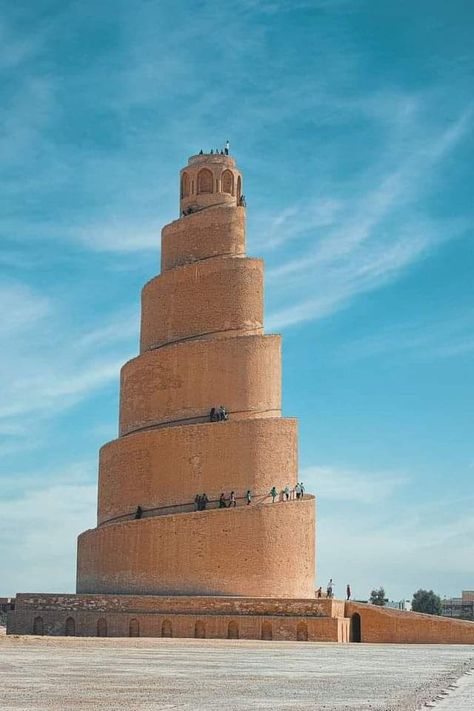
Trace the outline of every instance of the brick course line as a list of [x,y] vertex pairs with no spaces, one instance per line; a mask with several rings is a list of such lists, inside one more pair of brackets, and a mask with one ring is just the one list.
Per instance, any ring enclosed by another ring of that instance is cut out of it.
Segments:
[[[161,429],[170,426],[192,424],[210,423],[209,415],[206,416],[190,418],[185,418],[177,420],[171,420],[154,424],[148,425],[128,431],[120,436],[125,437],[135,433],[155,429]],[[250,413],[280,413],[280,410],[252,410],[232,411],[228,411],[228,415],[235,414]],[[215,425],[222,424],[222,422],[216,422]],[[279,414],[275,415],[275,417],[280,418]]]

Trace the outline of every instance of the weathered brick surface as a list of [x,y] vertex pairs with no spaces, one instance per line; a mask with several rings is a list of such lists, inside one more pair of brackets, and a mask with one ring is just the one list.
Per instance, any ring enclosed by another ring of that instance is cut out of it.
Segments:
[[248,489],[252,491],[254,504],[268,493],[274,484],[280,492],[287,484],[294,485],[297,478],[297,423],[295,419],[271,418],[267,419],[231,420],[225,423],[213,423],[149,430],[117,439],[101,448],[99,460],[98,523],[136,510],[137,506],[147,509],[193,502],[196,494],[206,492],[210,499],[216,499],[224,491],[227,497],[231,491],[243,497]]
[[346,617],[352,618],[355,613],[360,616],[361,642],[384,643],[399,643],[474,644],[474,622],[460,621],[442,617],[379,607],[372,605],[353,603],[346,603],[345,610]]
[[211,407],[223,404],[230,412],[232,418],[260,415],[280,415],[281,399],[281,366],[280,337],[269,335],[219,339],[188,341],[166,346],[157,350],[149,351],[128,362],[122,369],[121,378],[120,421],[120,433],[124,434],[157,424],[197,417],[207,418]]
[[146,614],[155,613],[166,615],[174,614],[215,615],[221,614],[234,616],[259,615],[310,617],[344,617],[345,601],[328,598],[279,598],[251,597],[164,595],[87,594],[21,593],[16,596],[16,611],[33,610],[87,611],[108,613],[115,612],[140,613]]
[[165,226],[162,231],[161,266],[162,273],[178,266],[218,256],[244,256],[245,250],[245,208],[228,206],[224,208],[212,208],[184,217]]
[[204,635],[209,638],[228,638],[230,625],[239,632],[239,638],[254,639],[268,638],[269,634],[275,639],[350,642],[351,617],[356,613],[361,617],[361,641],[375,643],[474,644],[474,623],[335,600],[325,599],[273,599],[255,598],[98,595],[52,595],[22,594],[17,597],[15,611],[9,613],[8,630],[10,634],[33,634],[35,619],[40,618],[45,634],[65,635],[67,618],[73,617],[76,635],[97,636],[98,620],[106,620],[107,636],[128,636],[131,631],[142,636],[160,636],[170,628],[174,637],[191,637]]
[[[191,206],[194,209],[207,208],[212,205],[237,205],[241,192],[242,177],[236,167],[235,160],[230,156],[214,154],[212,155],[201,155],[191,156],[186,167],[181,170],[180,179],[181,194],[180,205],[180,214]],[[203,184],[199,177],[203,170],[209,179],[208,185],[210,192],[202,192]],[[231,191],[226,191],[223,178],[225,173],[231,176]],[[187,186],[185,189],[184,180]]]
[[74,633],[79,636],[97,636],[99,620],[105,620],[107,636],[126,636],[132,635],[159,637],[164,634],[176,637],[189,637],[226,638],[236,630],[240,639],[260,639],[345,642],[349,641],[349,621],[338,616],[345,604],[339,601],[299,599],[289,600],[212,597],[174,597],[101,595],[33,595],[23,594],[18,597],[16,610],[9,616],[9,634],[29,634],[33,632],[35,618],[40,617],[45,634],[62,635],[66,634],[66,620],[74,619]]
[[141,352],[181,339],[210,335],[239,335],[253,333],[257,334],[263,332],[263,264],[261,260],[224,257],[189,265],[166,272],[147,283],[142,291]]
[[310,597],[314,595],[314,498],[309,496],[304,500],[229,509],[161,516],[112,524],[84,532],[78,539],[78,561],[77,592],[82,593],[229,595],[273,597]]

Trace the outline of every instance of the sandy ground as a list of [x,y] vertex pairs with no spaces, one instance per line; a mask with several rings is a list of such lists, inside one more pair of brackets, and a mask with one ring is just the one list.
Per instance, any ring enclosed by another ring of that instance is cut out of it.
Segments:
[[423,705],[421,711],[426,711],[429,707],[439,711],[473,711],[474,707],[474,670],[469,670],[458,681],[451,684],[437,695],[434,700]]
[[442,711],[473,711],[474,705],[474,646],[410,645],[356,645],[214,640],[65,638],[0,636],[0,710],[48,710],[119,709],[128,711],[158,709],[247,711],[251,709],[333,711],[412,711],[429,708],[425,702]]

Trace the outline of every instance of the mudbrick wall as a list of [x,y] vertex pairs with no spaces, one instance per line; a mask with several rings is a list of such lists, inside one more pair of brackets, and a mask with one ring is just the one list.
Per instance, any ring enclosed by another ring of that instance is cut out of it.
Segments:
[[45,595],[23,594],[17,597],[15,610],[9,613],[8,634],[43,634],[89,636],[162,636],[288,640],[303,641],[364,642],[373,643],[474,644],[474,623],[427,615],[329,599],[300,599],[284,600],[256,598],[95,595]]
[[281,398],[281,357],[279,336],[242,336],[238,338],[221,338],[193,340],[172,344],[160,349],[148,351],[130,361],[121,370],[120,431],[122,435],[147,427],[200,418],[208,422],[210,407],[225,404],[231,419],[260,416],[280,416]]
[[314,597],[315,542],[314,537],[314,498],[308,495],[305,499],[228,509],[164,515],[109,524],[84,532],[78,539],[77,593],[234,595],[291,598]]
[[223,336],[260,334],[263,330],[263,261],[255,259],[222,257],[184,266],[164,273],[148,282],[142,292],[141,343],[141,352],[180,340],[213,335]]
[[351,618],[351,625],[353,629],[360,626],[360,641],[372,643],[412,643],[425,644],[429,643],[444,644],[474,644],[474,622],[460,621],[442,617],[379,607],[372,605],[353,603],[346,603],[346,616]]
[[18,596],[15,611],[10,612],[9,634],[46,634],[51,635],[124,637],[129,636],[223,638],[307,641],[349,642],[349,621],[342,617],[344,603],[333,600],[281,600],[210,597],[105,596],[95,595],[22,595]]
[[226,423],[209,423],[148,430],[117,439],[101,448],[99,460],[99,485],[98,518],[99,524],[118,516],[132,515],[139,505],[150,509],[177,505],[191,511],[196,494],[206,492],[211,500],[216,500],[222,492],[236,491],[238,505],[247,505],[243,498],[249,488],[253,493],[252,506],[262,501],[270,501],[269,492],[274,485],[280,492],[287,484],[294,485],[297,478],[297,424],[295,419],[277,418],[262,419],[230,420]]
[[208,209],[180,218],[165,226],[162,231],[161,268],[162,274],[170,269],[187,264],[220,256],[228,256],[241,257],[245,255],[245,207],[227,207],[223,209],[217,207]]

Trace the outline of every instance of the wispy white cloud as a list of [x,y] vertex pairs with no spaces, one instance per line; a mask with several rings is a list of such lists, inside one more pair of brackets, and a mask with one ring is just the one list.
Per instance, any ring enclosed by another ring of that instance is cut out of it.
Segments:
[[[268,244],[273,247],[304,238],[308,246],[294,259],[285,261],[269,270],[268,275],[269,283],[278,285],[279,298],[293,305],[273,309],[268,324],[270,328],[281,328],[305,321],[324,317],[345,306],[357,295],[379,288],[399,277],[412,265],[428,255],[443,242],[467,233],[469,222],[458,219],[440,224],[419,215],[419,200],[426,192],[438,165],[463,138],[471,127],[473,113],[470,107],[449,128],[430,136],[418,135],[406,159],[393,171],[380,171],[379,167],[374,169],[373,179],[378,185],[353,198],[348,197],[344,209],[339,201],[323,195],[321,204],[331,208],[321,211],[328,223],[320,222],[319,230],[309,237],[303,215],[291,224],[290,220],[293,210],[289,207],[271,220]],[[316,197],[308,201],[309,223],[311,230],[312,208],[320,199]]]
[[417,321],[410,323],[400,323],[380,330],[375,334],[349,342],[343,345],[339,352],[340,357],[349,360],[376,357],[389,354],[393,357],[400,357],[421,360],[436,358],[446,358],[466,355],[474,351],[474,313],[460,314],[458,313],[450,318],[438,319],[429,323]]
[[310,481],[312,488],[320,499],[330,501],[334,500],[352,502],[356,504],[374,504],[388,499],[393,493],[407,482],[407,477],[387,472],[377,473],[368,473],[355,470],[343,469],[331,466],[314,466],[303,469],[301,475],[305,481]]
[[120,367],[128,358],[133,356],[138,328],[138,315],[132,310],[125,310],[99,322],[95,318],[89,329],[70,322],[67,305],[43,296],[35,290],[20,283],[12,283],[3,287],[0,293],[0,307],[7,317],[0,323],[0,335],[3,345],[0,355],[0,431],[4,432],[1,446],[3,454],[17,450],[23,450],[38,441],[41,421],[59,417],[65,410],[113,382],[118,383]]
[[[30,481],[27,486],[18,481],[13,498],[9,496],[0,500],[0,558],[2,562],[2,573],[0,583],[0,595],[12,595],[18,592],[73,592],[75,588],[76,537],[82,531],[95,525],[94,516],[96,505],[96,485],[80,479],[90,478],[90,466],[77,464],[53,476],[49,471],[48,484],[40,474],[35,481]],[[83,476],[78,476],[80,469]]]
[[136,220],[131,223],[117,218],[110,219],[103,224],[92,224],[84,228],[72,230],[72,236],[89,249],[96,251],[122,253],[134,252],[151,250],[158,254],[161,242],[161,230],[164,224],[171,219],[169,215],[166,219],[155,218],[149,221]]
[[422,503],[416,495],[411,502],[406,493],[412,491],[416,472],[401,476],[390,472],[362,472],[330,467],[315,466],[304,469],[301,474],[308,489],[315,493],[318,501],[317,535],[318,547],[318,584],[324,585],[330,576],[336,580],[336,594],[343,595],[346,583],[351,583],[354,595],[361,599],[366,598],[373,587],[383,585],[391,599],[408,599],[418,587],[432,588],[441,594],[454,595],[469,584],[470,569],[467,561],[474,559],[474,519],[470,514],[469,501],[456,499],[454,493],[447,493],[443,500],[426,496]]
[[0,18],[0,70],[12,70],[27,61],[35,57],[44,44],[45,33],[39,30],[33,34],[26,36],[19,36],[9,27],[4,19]]
[[22,330],[33,325],[37,325],[42,322],[51,315],[53,308],[50,300],[45,296],[34,291],[32,288],[25,284],[14,282],[0,284],[0,306],[2,309],[2,318],[0,322],[0,335],[5,338],[9,336],[21,334]]
[[[295,272],[285,285],[284,277],[275,280],[279,289],[306,295],[305,282],[311,285],[311,298],[293,298],[293,305],[271,313],[266,322],[269,329],[279,329],[306,321],[324,318],[345,307],[357,296],[383,286],[399,276],[402,271],[411,265],[425,253],[430,245],[430,240],[426,234],[418,232],[413,225],[408,234],[399,236],[398,240],[390,244],[379,244],[371,250],[356,250],[343,260],[336,259],[333,264],[329,261],[320,266],[308,264],[301,268],[301,273]],[[291,301],[291,292],[287,298]]]

